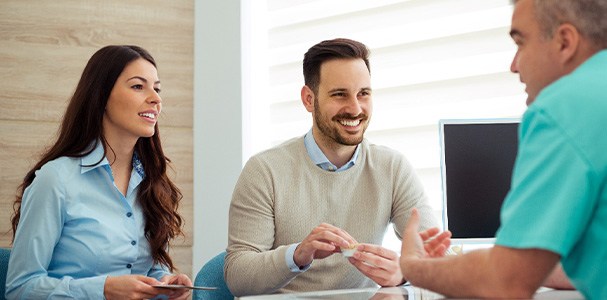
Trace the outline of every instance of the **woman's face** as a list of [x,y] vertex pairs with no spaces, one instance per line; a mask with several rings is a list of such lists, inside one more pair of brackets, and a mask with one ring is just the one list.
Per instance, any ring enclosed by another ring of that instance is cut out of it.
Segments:
[[162,106],[162,101],[159,95],[160,89],[160,82],[158,78],[157,71],[153,64],[142,58],[129,62],[117,79],[113,87],[106,106],[103,118],[103,130],[105,138],[109,141],[131,141],[136,142],[139,137],[150,137],[154,135],[156,122]]

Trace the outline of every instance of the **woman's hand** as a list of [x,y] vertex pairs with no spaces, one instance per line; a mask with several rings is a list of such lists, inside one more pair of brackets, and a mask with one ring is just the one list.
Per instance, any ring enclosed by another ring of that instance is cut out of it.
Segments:
[[162,283],[154,278],[148,277],[141,275],[123,275],[121,276],[107,276],[104,287],[104,295],[107,300],[122,299],[150,299],[162,292],[151,286],[160,284]]
[[[183,274],[179,274],[175,275],[170,275],[164,276],[161,280],[162,284],[174,284],[187,286],[191,286],[193,285],[190,279],[187,275]],[[189,299],[188,298],[191,293],[189,289],[178,289],[176,290],[171,290],[167,295],[170,299],[181,300]]]

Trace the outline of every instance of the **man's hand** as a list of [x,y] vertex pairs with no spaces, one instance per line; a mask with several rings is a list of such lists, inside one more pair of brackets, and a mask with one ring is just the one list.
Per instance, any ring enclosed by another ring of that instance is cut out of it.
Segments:
[[377,245],[369,244],[361,244],[357,246],[356,251],[353,256],[348,259],[359,271],[381,286],[396,286],[404,283],[403,276],[400,267],[397,253]]
[[[168,275],[164,276],[161,280],[162,284],[173,284],[189,286],[193,285],[190,279],[187,275],[183,274],[179,274],[177,275]],[[177,290],[171,290],[167,295],[170,299],[181,300],[187,300],[191,292],[189,289],[179,289]]]
[[403,235],[401,251],[400,264],[401,269],[405,271],[403,275],[406,273],[406,266],[408,262],[424,258],[439,257],[443,257],[450,244],[451,233],[448,231],[440,233],[438,229],[434,228],[418,233],[419,227],[419,212],[414,208],[408,221],[403,231]]
[[297,247],[294,254],[294,262],[300,267],[301,267],[311,264],[314,259],[323,259],[337,252],[341,252],[340,247],[349,247],[349,245],[356,243],[356,240],[343,230],[330,224],[323,223],[313,229],[310,233]]
[[451,232],[447,231],[440,233],[438,228],[432,228],[418,233],[419,227],[419,214],[417,209],[413,209],[410,217],[403,232],[403,235],[401,251],[401,260],[408,258],[417,258],[440,257],[444,256],[450,245]]
[[439,234],[440,230],[435,227],[419,233],[419,237],[422,239],[426,253],[427,257],[444,257],[447,251],[450,246],[451,231],[446,231]]

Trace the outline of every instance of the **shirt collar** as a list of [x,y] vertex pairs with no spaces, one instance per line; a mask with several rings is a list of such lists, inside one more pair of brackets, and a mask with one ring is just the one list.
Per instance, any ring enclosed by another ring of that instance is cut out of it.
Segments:
[[316,165],[325,170],[330,171],[335,171],[337,172],[346,170],[355,165],[355,163],[359,153],[360,145],[361,144],[357,145],[356,149],[353,155],[349,161],[340,168],[338,168],[333,164],[327,158],[319,147],[315,140],[313,136],[312,129],[310,129],[304,137],[304,142],[307,152],[311,159]]
[[[105,168],[111,174],[109,162],[105,156],[105,152],[101,141],[97,141],[92,152],[86,155],[81,158],[81,174],[85,173],[91,170],[101,167]],[[143,166],[136,152],[134,152],[132,160],[132,166],[141,179],[145,178],[145,174]]]
[[106,157],[105,158],[104,148],[101,141],[96,141],[94,144],[94,149],[88,154],[82,157],[81,158],[81,172],[82,174],[92,170],[100,167],[109,168],[109,163]]

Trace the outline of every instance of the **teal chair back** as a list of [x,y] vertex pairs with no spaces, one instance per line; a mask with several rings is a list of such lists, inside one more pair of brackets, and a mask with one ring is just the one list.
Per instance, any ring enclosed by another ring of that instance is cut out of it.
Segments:
[[0,248],[0,299],[4,300],[5,298],[6,274],[7,275],[8,266],[10,255],[11,250],[6,248]]
[[196,277],[194,283],[195,286],[217,287],[217,290],[194,290],[193,295],[193,300],[233,300],[234,297],[227,287],[224,276],[224,264],[226,252],[222,252],[210,260],[201,268]]

